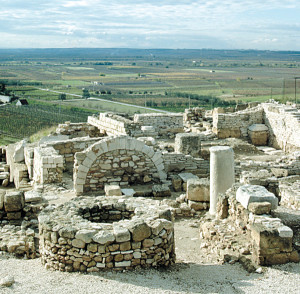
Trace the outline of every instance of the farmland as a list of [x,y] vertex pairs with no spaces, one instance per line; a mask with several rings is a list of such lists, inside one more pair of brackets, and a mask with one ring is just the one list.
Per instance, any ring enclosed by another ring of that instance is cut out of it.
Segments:
[[[265,101],[271,98],[282,101],[295,100],[295,77],[300,77],[300,52],[288,52],[221,50],[151,50],[119,49],[42,49],[6,50],[2,49],[0,53],[0,79],[15,96],[28,99],[30,105],[37,107],[48,108],[50,112],[56,113],[57,109],[61,109],[60,120],[53,114],[53,123],[66,119],[72,121],[74,117],[85,120],[86,114],[91,113],[109,111],[132,113],[143,112],[151,112],[155,110],[135,108],[134,105],[151,107],[156,110],[177,111],[181,111],[190,106],[199,106],[209,108],[216,106],[228,106],[247,101]],[[5,117],[3,108],[0,114],[1,131],[7,134],[11,133],[22,137],[25,133],[24,129],[21,134],[12,131],[12,122],[7,130],[7,121],[9,114],[20,117],[25,127],[32,129],[29,133],[46,126],[47,117],[42,124],[35,120],[35,127],[28,127],[32,118],[29,113],[21,113],[20,108],[14,110],[4,107],[7,112]],[[88,96],[103,99],[99,101],[88,99],[82,99],[83,89],[88,92]],[[60,101],[58,92],[66,93],[66,100]],[[41,120],[47,112],[39,111],[41,115],[35,115],[37,120]],[[131,105],[125,106],[110,102],[123,102]],[[84,112],[85,116],[78,116],[79,109]],[[63,111],[67,112],[69,116],[62,116]],[[300,80],[296,80],[297,85],[299,89]],[[16,123],[21,132],[20,124]]]

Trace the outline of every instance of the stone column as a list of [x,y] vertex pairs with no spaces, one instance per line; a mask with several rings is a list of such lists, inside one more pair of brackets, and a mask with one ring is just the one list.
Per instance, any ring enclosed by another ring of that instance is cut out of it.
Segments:
[[210,148],[210,208],[209,212],[212,216],[216,214],[216,209],[218,197],[218,193],[223,193],[230,188],[233,184],[235,179],[234,168],[234,153],[231,147],[223,146],[216,146]]

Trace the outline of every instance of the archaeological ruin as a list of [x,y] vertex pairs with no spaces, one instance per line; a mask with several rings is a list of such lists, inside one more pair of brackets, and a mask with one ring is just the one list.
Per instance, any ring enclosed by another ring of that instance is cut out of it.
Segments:
[[0,147],[0,249],[19,257],[40,258],[46,268],[63,271],[97,272],[105,270],[121,271],[142,268],[170,266],[176,262],[175,241],[177,220],[182,218],[199,219],[199,237],[202,241],[203,250],[210,250],[224,262],[240,261],[248,271],[254,271],[259,266],[299,262],[300,240],[300,112],[295,105],[284,105],[271,101],[263,104],[251,103],[231,108],[216,108],[210,111],[200,108],[186,109],[184,113],[161,113],[127,115],[112,113],[102,113],[89,117],[87,122],[77,123],[66,122],[57,127],[56,132],[33,143],[25,139],[17,143]]

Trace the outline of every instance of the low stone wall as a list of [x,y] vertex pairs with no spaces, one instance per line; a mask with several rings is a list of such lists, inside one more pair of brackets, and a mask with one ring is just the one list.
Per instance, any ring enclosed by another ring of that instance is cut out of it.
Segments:
[[259,107],[252,108],[237,112],[227,114],[215,112],[213,114],[213,131],[218,137],[220,139],[232,137],[237,138],[248,137],[248,127],[254,124],[263,124],[263,109],[260,105]]
[[[235,185],[232,189],[228,190],[226,194],[220,195],[217,207],[217,218],[222,219],[229,217],[232,225],[237,227],[237,230],[245,233],[243,238],[248,238],[248,242],[251,246],[251,258],[256,264],[263,265],[283,264],[290,262],[299,262],[299,256],[297,252],[293,247],[292,242],[293,236],[293,232],[289,227],[285,226],[279,218],[274,218],[265,212],[266,202],[253,202],[254,205],[250,208],[246,209],[236,200],[236,191],[240,185]],[[271,204],[268,209],[270,210]]]
[[80,137],[99,137],[103,136],[103,135],[98,128],[88,123],[74,123],[66,122],[63,124],[59,124],[57,130],[56,128],[56,133],[60,135],[65,135],[69,136],[70,140],[71,138]]
[[262,106],[264,110],[264,120],[269,129],[269,145],[283,150],[289,152],[300,150],[300,112],[298,109],[287,106],[281,104],[267,103],[263,103]]
[[204,117],[205,117],[205,110],[204,108],[196,107],[195,108],[187,109],[185,109],[183,116],[183,122],[184,126],[189,128],[195,125],[196,123],[201,122],[202,122]]
[[89,116],[88,119],[88,123],[98,128],[102,134],[103,133],[104,133],[110,136],[111,135],[126,135],[131,136],[133,137],[139,133],[142,137],[142,133],[140,129],[140,126],[135,124],[130,120],[121,116],[111,113],[100,113],[98,117],[93,116]]
[[142,126],[153,126],[158,133],[158,135],[164,136],[170,134],[175,134],[181,132],[183,132],[183,114],[181,113],[173,113],[167,114],[155,113],[151,113],[149,114],[135,114],[134,117],[134,123],[136,123]]
[[174,230],[171,213],[167,206],[160,206],[158,201],[140,198],[138,199],[130,198],[120,197],[105,197],[89,198],[79,197],[54,209],[45,209],[39,216],[40,252],[42,262],[46,268],[64,271],[94,272],[111,269],[118,270],[164,266],[171,265],[175,260]]
[[173,152],[171,153],[163,153],[162,156],[164,164],[165,170],[168,174],[178,174],[178,172],[188,172],[193,173],[199,177],[201,178],[208,177],[209,175],[209,161],[201,158],[195,158],[189,155],[185,155],[181,153],[177,153]]
[[62,181],[63,167],[63,157],[57,153],[53,147],[34,147],[34,182],[43,184],[50,183],[56,183]]
[[286,157],[278,162],[261,162],[247,161],[235,162],[235,172],[236,176],[240,176],[242,172],[243,171],[247,171],[251,172],[258,171],[263,169],[275,173],[276,170],[280,170],[285,171],[285,172],[284,176],[293,175],[299,175],[300,173],[300,153],[299,155],[297,151],[295,154],[292,154]]
[[160,181],[165,180],[167,176],[164,170],[164,166],[162,156],[160,152],[154,152],[153,148],[148,146],[143,142],[127,136],[110,136],[92,145],[83,152],[79,152],[75,154],[74,176],[74,189],[78,195],[84,192],[102,190],[105,183],[116,184],[124,186],[128,185],[132,183],[147,181]]
[[300,210],[300,178],[293,180],[283,180],[279,182],[279,194],[281,198],[281,205],[290,208],[294,210]]

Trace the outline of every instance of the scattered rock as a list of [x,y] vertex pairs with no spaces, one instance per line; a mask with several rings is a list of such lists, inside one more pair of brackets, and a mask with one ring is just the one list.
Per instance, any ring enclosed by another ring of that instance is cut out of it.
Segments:
[[0,286],[3,287],[11,287],[15,282],[14,277],[10,276],[7,276],[3,278],[0,281]]

